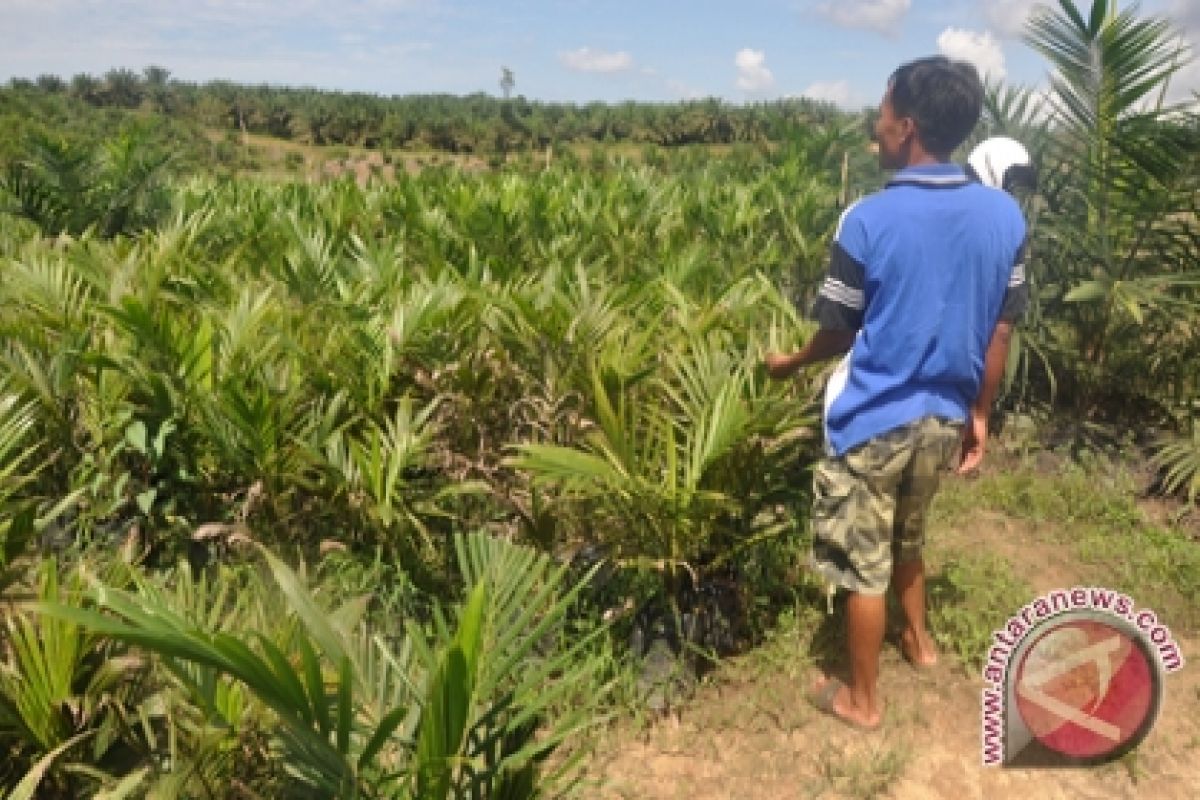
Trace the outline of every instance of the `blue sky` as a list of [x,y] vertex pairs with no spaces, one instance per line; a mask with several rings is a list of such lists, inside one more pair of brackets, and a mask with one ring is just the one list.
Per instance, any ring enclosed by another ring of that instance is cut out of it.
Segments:
[[[738,103],[806,94],[850,107],[876,104],[890,70],[906,60],[938,51],[970,59],[991,75],[1034,87],[1046,83],[1046,65],[1017,38],[1034,0],[692,0],[683,3],[654,0],[517,0],[486,2],[470,0],[63,0],[0,0],[0,80],[51,73],[67,77],[83,71],[99,76],[112,67],[165,66],[177,78],[194,81],[223,79],[391,94],[498,92],[502,66],[513,70],[517,92],[531,99],[574,102],[663,101],[712,96]],[[1200,0],[1144,0],[1143,10],[1173,17],[1190,42],[1200,44]],[[1175,84],[1177,97],[1200,89],[1200,63],[1192,63]]]

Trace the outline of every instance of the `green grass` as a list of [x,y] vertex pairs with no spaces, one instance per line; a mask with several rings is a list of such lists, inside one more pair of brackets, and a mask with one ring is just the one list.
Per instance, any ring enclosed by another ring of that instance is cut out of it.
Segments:
[[907,744],[881,741],[852,754],[831,743],[824,744],[818,759],[819,777],[815,784],[804,787],[804,797],[829,797],[875,798],[884,795],[895,781],[902,775],[911,757],[911,752]]
[[812,668],[812,661],[808,653],[815,633],[821,628],[825,609],[799,603],[794,608],[785,610],[777,619],[776,627],[768,632],[762,644],[749,652],[739,663],[748,678],[763,678],[774,675],[801,682]]
[[987,552],[953,553],[939,569],[932,571],[927,580],[929,627],[940,647],[958,658],[964,667],[976,672],[987,653],[993,631],[1001,627],[1009,615],[1018,610],[1033,597],[1032,588],[1018,577],[1010,564],[997,555]]
[[1060,474],[1047,474],[1028,462],[970,483],[953,485],[939,500],[936,516],[947,521],[965,521],[974,509],[992,511],[1033,523],[1036,536],[1047,542],[1070,546],[1081,582],[1101,585],[1127,592],[1139,605],[1157,610],[1169,624],[1190,632],[1200,631],[1200,545],[1180,528],[1163,526],[1150,520],[1137,503],[1137,483],[1128,465],[1099,457],[1086,457],[1070,464]]

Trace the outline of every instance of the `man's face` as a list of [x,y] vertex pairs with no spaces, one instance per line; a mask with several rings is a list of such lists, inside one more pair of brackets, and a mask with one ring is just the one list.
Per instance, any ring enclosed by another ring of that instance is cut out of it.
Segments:
[[896,116],[891,99],[890,85],[880,104],[879,115],[875,125],[874,138],[877,144],[880,164],[883,169],[894,170],[907,166],[910,145],[915,133],[915,126],[912,118]]

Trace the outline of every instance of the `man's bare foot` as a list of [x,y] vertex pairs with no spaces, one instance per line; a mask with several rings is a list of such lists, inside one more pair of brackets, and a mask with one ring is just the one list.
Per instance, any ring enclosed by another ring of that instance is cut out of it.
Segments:
[[856,729],[867,732],[876,731],[881,727],[882,717],[881,711],[870,712],[855,705],[849,688],[837,678],[825,677],[814,685],[809,694],[809,700],[817,709]]
[[900,639],[900,647],[903,657],[916,668],[929,668],[937,665],[939,657],[936,646],[931,636],[925,631],[920,637],[911,629],[905,629],[902,633]]

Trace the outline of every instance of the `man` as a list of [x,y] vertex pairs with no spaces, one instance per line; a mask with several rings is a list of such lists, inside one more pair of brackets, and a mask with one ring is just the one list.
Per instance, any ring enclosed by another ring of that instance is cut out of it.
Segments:
[[786,378],[805,365],[850,351],[844,380],[831,390],[826,409],[827,453],[815,470],[813,566],[831,587],[849,590],[846,607],[850,683],[827,677],[814,688],[812,699],[821,709],[858,728],[873,730],[882,722],[882,705],[877,695],[878,659],[885,629],[885,593],[890,581],[905,615],[901,651],[916,667],[936,664],[937,652],[925,625],[924,516],[944,469],[974,470],[983,459],[989,411],[1003,373],[1012,323],[1024,309],[1025,291],[1021,261],[1025,227],[1019,206],[1006,194],[972,180],[948,158],[969,134],[980,116],[983,89],[974,67],[939,56],[906,63],[891,76],[874,130],[882,167],[898,171],[885,189],[859,201],[843,214],[832,246],[829,270],[813,310],[821,329],[796,353],[766,355],[766,367],[773,378]]

